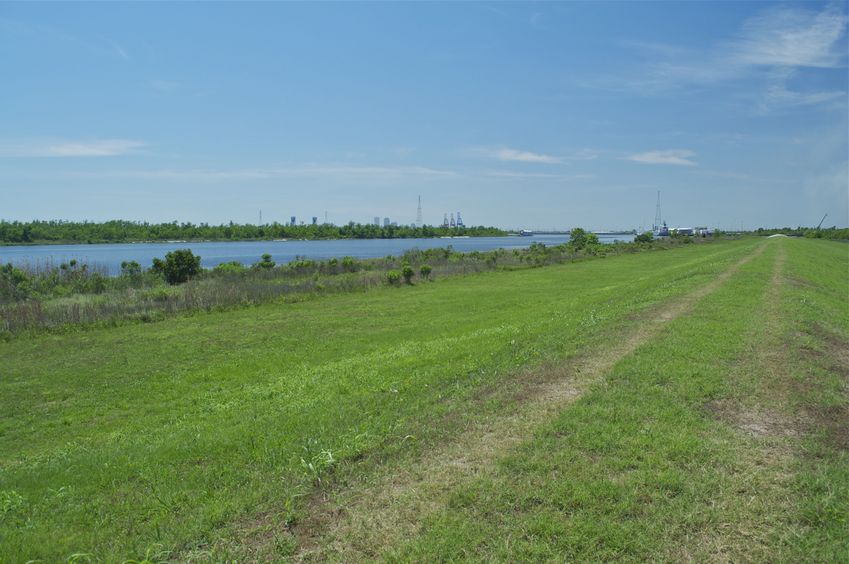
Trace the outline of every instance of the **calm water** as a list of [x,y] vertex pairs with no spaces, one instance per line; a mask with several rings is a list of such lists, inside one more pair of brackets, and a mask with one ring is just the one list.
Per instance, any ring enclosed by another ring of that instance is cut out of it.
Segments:
[[[426,249],[451,246],[458,251],[487,251],[499,248],[509,249],[524,248],[536,241],[550,246],[568,242],[568,235],[536,235],[529,237],[491,237],[444,239],[379,239],[357,240],[217,242],[104,244],[82,245],[0,246],[0,264],[9,263],[33,266],[58,265],[72,259],[108,270],[111,274],[119,274],[121,261],[135,260],[146,268],[150,266],[154,257],[162,258],[166,253],[177,249],[190,248],[192,252],[202,257],[202,265],[208,269],[224,262],[237,261],[247,265],[257,262],[263,253],[269,253],[277,263],[287,263],[299,256],[320,260],[350,256],[356,258],[374,258],[400,254],[413,248]],[[632,235],[600,236],[603,242],[634,239]]]

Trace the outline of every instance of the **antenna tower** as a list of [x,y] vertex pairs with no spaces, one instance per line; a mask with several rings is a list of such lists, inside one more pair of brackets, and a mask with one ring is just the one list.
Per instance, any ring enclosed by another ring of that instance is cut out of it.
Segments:
[[662,221],[661,214],[661,209],[660,192],[658,189],[657,196],[656,213],[653,228],[654,233],[660,231]]
[[416,220],[416,226],[420,228],[423,224],[423,219],[421,203],[421,197],[419,194],[418,199],[418,204]]

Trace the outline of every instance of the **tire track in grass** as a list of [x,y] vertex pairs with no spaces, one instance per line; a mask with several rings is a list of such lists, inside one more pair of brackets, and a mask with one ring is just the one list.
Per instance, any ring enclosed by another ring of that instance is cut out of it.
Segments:
[[438,447],[407,466],[387,468],[373,481],[348,490],[318,494],[310,501],[305,519],[294,527],[293,533],[297,542],[296,561],[339,560],[352,561],[378,557],[384,549],[416,534],[424,517],[443,507],[448,495],[461,483],[484,474],[494,461],[532,435],[533,431],[583,394],[590,385],[601,380],[619,361],[659,334],[669,322],[690,312],[701,299],[718,289],[744,265],[761,254],[767,246],[761,243],[756,250],[733,264],[711,281],[684,295],[654,306],[640,315],[634,328],[617,339],[614,346],[603,346],[565,364],[535,368],[547,372],[544,378],[532,379],[522,392],[519,408],[515,413],[506,413],[476,421],[456,440]]
[[688,542],[671,548],[662,558],[677,561],[756,561],[788,558],[783,552],[800,532],[788,519],[794,513],[793,496],[789,494],[794,473],[792,468],[797,439],[805,433],[805,424],[801,417],[788,415],[792,410],[788,405],[791,377],[787,368],[791,363],[788,348],[785,344],[781,300],[784,289],[785,249],[779,240],[769,281],[763,295],[763,305],[759,308],[757,332],[754,336],[754,348],[732,374],[734,395],[705,404],[706,411],[716,419],[730,426],[745,439],[737,454],[740,474],[747,478],[740,481],[734,496],[716,498],[714,502],[725,514],[738,516],[719,527],[700,533]]

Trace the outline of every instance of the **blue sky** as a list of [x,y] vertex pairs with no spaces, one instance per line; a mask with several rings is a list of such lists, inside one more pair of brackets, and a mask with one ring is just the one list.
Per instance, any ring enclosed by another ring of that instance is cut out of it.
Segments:
[[417,195],[422,195],[425,222],[440,223],[443,212],[461,211],[467,223],[517,227],[639,228],[652,225],[657,189],[662,191],[664,219],[674,226],[708,225],[724,228],[815,224],[828,212],[827,226],[849,224],[847,136],[847,3],[578,2],[574,3],[60,3],[1,3],[0,21],[0,218],[237,222],[273,221],[316,216],[338,223],[389,216],[403,224],[415,221]]

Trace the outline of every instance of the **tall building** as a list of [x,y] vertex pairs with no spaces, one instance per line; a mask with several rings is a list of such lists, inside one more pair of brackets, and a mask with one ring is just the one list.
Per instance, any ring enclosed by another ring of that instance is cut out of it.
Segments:
[[389,227],[390,225],[390,218],[388,217],[384,217],[383,219],[383,223],[384,227]]
[[380,226],[380,217],[376,216],[373,219],[373,225],[378,226]]
[[295,226],[296,224],[296,216],[291,216],[290,219],[290,224],[291,226]]
[[313,216],[312,219],[312,225],[317,225],[318,218],[317,216]]

